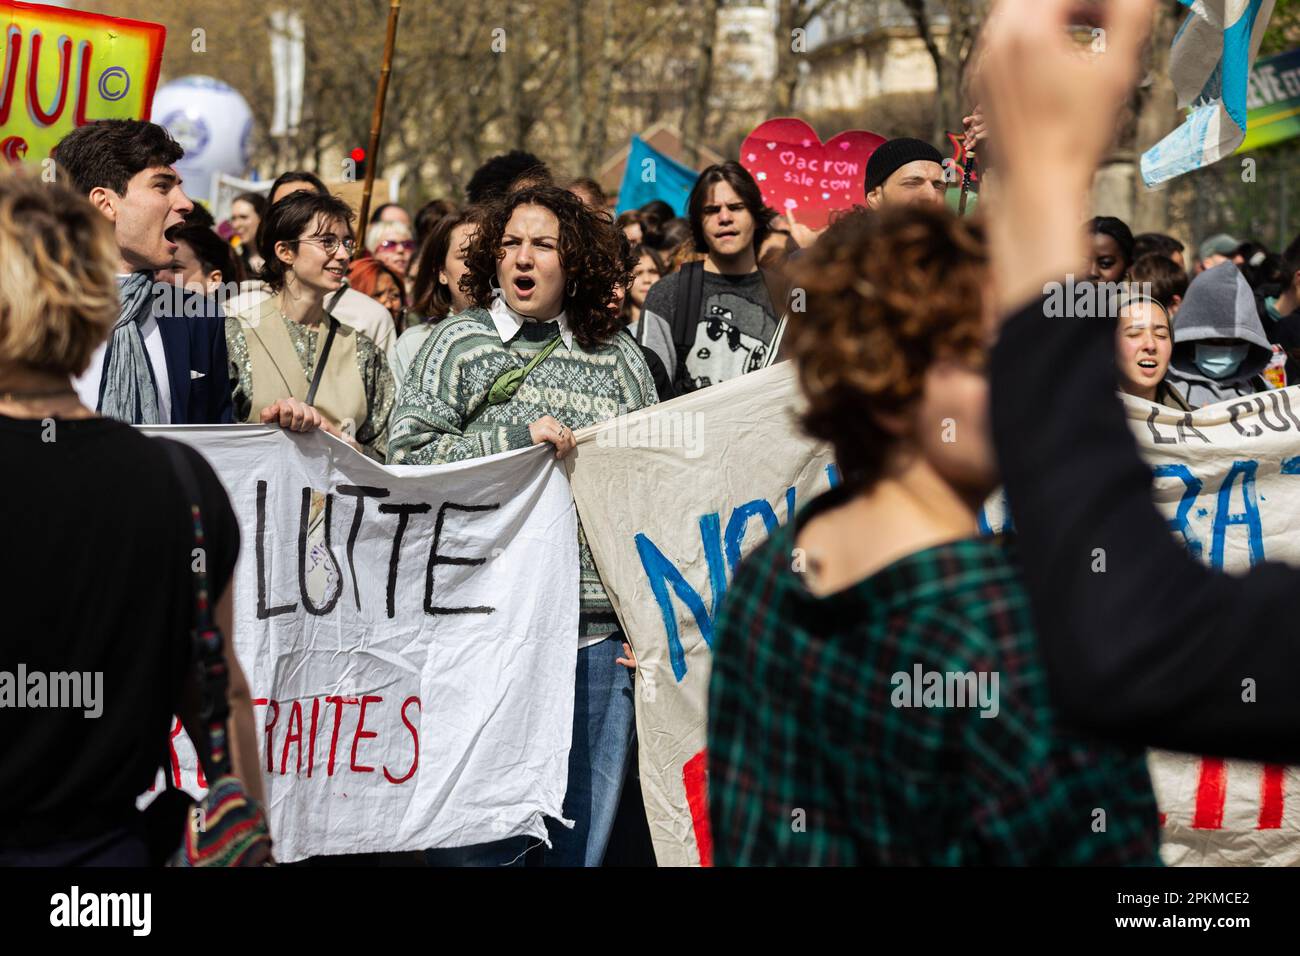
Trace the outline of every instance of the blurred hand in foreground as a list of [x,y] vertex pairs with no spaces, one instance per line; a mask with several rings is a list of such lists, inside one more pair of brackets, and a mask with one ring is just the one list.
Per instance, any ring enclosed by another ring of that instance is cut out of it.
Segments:
[[1003,317],[1043,293],[1045,284],[1062,279],[1084,260],[1083,221],[1087,214],[1085,199],[1097,168],[1115,136],[1119,111],[1137,82],[1143,47],[1151,27],[1155,0],[1109,0],[1086,7],[1104,39],[1102,52],[1086,54],[1072,38],[1068,27],[1077,22],[1080,4],[1071,0],[998,0],[985,26],[977,59],[976,91],[989,126],[998,132],[993,144],[999,176],[999,197],[987,210],[998,313]]

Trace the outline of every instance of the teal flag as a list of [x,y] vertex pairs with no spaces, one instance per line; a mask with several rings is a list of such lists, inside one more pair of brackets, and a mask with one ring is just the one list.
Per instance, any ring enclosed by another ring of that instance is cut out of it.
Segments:
[[697,172],[654,149],[639,137],[633,135],[624,175],[619,194],[616,215],[628,210],[638,208],[653,200],[663,200],[671,206],[678,216],[684,216],[690,192],[698,176]]

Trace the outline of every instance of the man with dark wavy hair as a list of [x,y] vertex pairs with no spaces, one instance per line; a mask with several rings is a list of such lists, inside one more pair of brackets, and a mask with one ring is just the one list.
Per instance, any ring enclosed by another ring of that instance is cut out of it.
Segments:
[[722,382],[767,366],[785,299],[783,280],[759,268],[758,253],[769,232],[774,211],[764,205],[758,184],[739,162],[712,165],[702,172],[687,200],[695,251],[705,256],[658,281],[649,291],[643,309],[644,343],[661,355],[671,355],[675,389],[679,395]]
[[52,153],[63,175],[113,226],[119,254],[119,317],[107,341],[95,352],[85,373],[74,381],[84,403],[104,415],[133,424],[195,424],[228,423],[233,420],[223,317],[216,302],[178,303],[169,283],[155,284],[154,272],[171,267],[179,247],[174,237],[194,208],[173,165],[185,155],[183,149],[160,125],[138,120],[104,120],[80,126],[63,138]]

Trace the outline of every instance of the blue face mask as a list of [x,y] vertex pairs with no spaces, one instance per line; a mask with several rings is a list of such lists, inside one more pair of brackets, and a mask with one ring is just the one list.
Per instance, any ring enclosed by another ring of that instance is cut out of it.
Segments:
[[1204,344],[1196,344],[1194,362],[1202,373],[1212,379],[1221,380],[1235,373],[1248,353],[1249,348],[1246,344],[1227,346]]

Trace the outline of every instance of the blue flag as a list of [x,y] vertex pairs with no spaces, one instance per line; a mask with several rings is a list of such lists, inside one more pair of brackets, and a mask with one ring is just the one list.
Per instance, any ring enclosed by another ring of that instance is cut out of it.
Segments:
[[616,215],[628,210],[638,208],[655,199],[666,201],[680,217],[685,215],[689,194],[698,176],[696,171],[655,150],[639,137],[633,135],[618,199]]
[[1151,186],[1212,164],[1236,150],[1245,139],[1247,128],[1247,97],[1249,73],[1276,0],[1178,0],[1191,11],[1176,35],[1171,48],[1170,73],[1181,108],[1191,107],[1188,120],[1141,156],[1141,172],[1146,185]]

